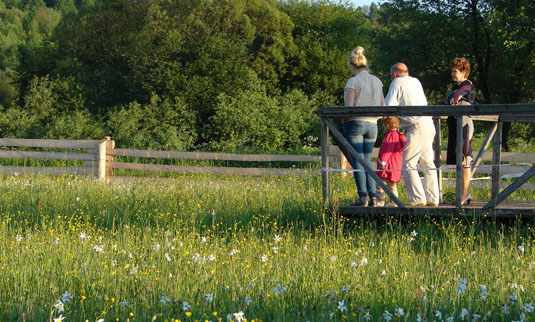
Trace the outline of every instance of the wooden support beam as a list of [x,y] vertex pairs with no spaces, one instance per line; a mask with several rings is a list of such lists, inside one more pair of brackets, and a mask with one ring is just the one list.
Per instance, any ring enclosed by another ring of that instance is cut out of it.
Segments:
[[524,173],[520,178],[516,180],[512,183],[500,193],[494,197],[481,209],[481,214],[489,210],[494,208],[520,187],[522,185],[535,175],[535,166],[532,166],[529,170]]
[[383,181],[382,179],[378,177],[374,169],[369,166],[358,154],[356,150],[352,146],[331,122],[323,118],[322,121],[332,133],[333,138],[339,145],[342,151],[346,150],[356,161],[360,163],[365,170],[375,181],[389,196],[394,203],[399,207],[406,207],[393,193]]
[[[322,169],[329,169],[329,130],[325,123],[325,119],[321,119],[321,135],[320,140],[322,157],[321,160],[322,165]],[[326,171],[322,171],[322,187],[323,203],[324,207],[330,207],[330,173]]]
[[456,143],[456,196],[455,203],[457,208],[461,208],[462,199],[462,184],[463,180],[462,161],[462,147],[463,135],[462,137],[463,131],[463,116],[459,116],[457,119],[457,123],[456,130],[457,134]]
[[435,166],[438,170],[437,171],[439,190],[439,203],[442,203],[443,181],[442,183],[442,170],[440,170],[441,164],[441,119],[438,117],[433,119],[435,127],[436,133],[434,140],[434,154],[435,152],[434,161]]
[[499,191],[499,187],[501,158],[501,150],[502,130],[503,122],[499,121],[497,124],[497,128],[494,135],[493,146],[493,155],[492,164],[494,165],[492,169],[492,198],[494,198],[498,195]]
[[496,132],[498,126],[496,121],[492,127],[487,136],[483,144],[476,157],[471,166],[471,172],[472,176],[474,175],[485,153],[485,151],[488,147]]

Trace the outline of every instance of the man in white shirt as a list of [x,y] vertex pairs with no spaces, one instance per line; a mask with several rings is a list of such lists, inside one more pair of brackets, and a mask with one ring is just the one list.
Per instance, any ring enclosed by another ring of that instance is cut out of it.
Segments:
[[[402,129],[406,130],[407,143],[404,149],[403,156],[403,177],[406,189],[409,196],[409,205],[414,206],[437,206],[439,202],[439,194],[438,179],[436,170],[421,170],[424,174],[423,186],[417,169],[418,163],[424,169],[431,169],[435,168],[434,161],[433,142],[436,131],[431,116],[407,116],[400,117]],[[421,84],[419,80],[410,76],[406,65],[402,63],[398,63],[391,67],[391,74],[392,82],[385,100],[387,106],[424,106],[428,104]]]

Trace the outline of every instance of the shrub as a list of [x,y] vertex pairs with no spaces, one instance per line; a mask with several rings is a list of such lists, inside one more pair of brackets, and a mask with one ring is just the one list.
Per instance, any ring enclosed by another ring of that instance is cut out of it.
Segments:
[[110,130],[112,137],[119,146],[144,149],[167,150],[185,150],[196,140],[195,126],[195,115],[183,101],[183,100],[177,97],[173,100],[166,98],[162,100],[158,95],[153,94],[149,103],[142,105],[136,102],[133,102],[114,111],[109,112],[107,125]]
[[215,113],[210,119],[211,136],[210,144],[214,149],[232,151],[246,150],[279,151],[300,148],[305,137],[309,134],[311,127],[318,126],[317,118],[314,113],[315,109],[315,103],[300,91],[294,90],[282,95],[273,97],[267,95],[265,88],[258,78],[253,76],[250,88],[245,90],[240,90],[234,95],[220,94],[217,99]]

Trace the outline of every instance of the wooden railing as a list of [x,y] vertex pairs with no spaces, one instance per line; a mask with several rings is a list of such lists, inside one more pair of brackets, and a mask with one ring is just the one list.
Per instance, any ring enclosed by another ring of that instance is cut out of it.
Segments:
[[[0,138],[0,146],[10,148],[10,150],[0,150],[0,158],[7,159],[32,159],[51,160],[74,161],[83,161],[83,166],[66,166],[62,167],[58,166],[50,167],[10,166],[0,166],[0,174],[24,173],[45,174],[57,175],[62,174],[82,174],[95,175],[100,178],[104,178],[109,175],[111,170],[107,165],[108,158],[107,151],[113,149],[113,141],[108,137],[102,140],[64,140],[42,139],[22,139]],[[29,149],[42,149],[39,151]]]
[[[135,162],[118,162],[115,157],[190,160],[260,162],[321,163],[321,155],[283,155],[192,152],[141,150],[115,148],[115,143],[109,136],[102,140],[65,140],[0,138],[0,147],[9,148],[0,151],[0,159],[29,159],[75,161],[83,161],[83,166],[0,166],[0,174],[28,173],[56,175],[67,174],[78,174],[93,175],[104,178],[113,176],[113,169],[122,169],[185,173],[196,173],[230,175],[275,175],[279,176],[298,175],[313,173],[319,173],[320,169],[308,169],[292,167],[288,168],[229,167],[171,165]],[[339,164],[340,156],[340,150],[333,146],[329,155]]]
[[491,171],[492,191],[492,199],[480,210],[483,212],[495,207],[523,184],[535,175],[535,166],[531,165],[525,173],[501,192],[499,191],[502,162],[501,142],[503,122],[535,122],[535,104],[482,104],[480,105],[465,105],[452,107],[448,105],[428,106],[394,106],[384,107],[370,106],[348,107],[330,107],[320,110],[321,124],[322,171],[322,186],[324,203],[330,206],[330,163],[328,149],[330,139],[332,133],[332,138],[347,158],[352,156],[361,164],[364,169],[389,196],[398,207],[406,207],[382,181],[376,174],[374,169],[368,165],[345,138],[335,125],[330,120],[338,120],[355,116],[433,116],[437,133],[435,137],[434,149],[435,153],[435,164],[438,169],[439,184],[441,184],[441,160],[440,143],[441,116],[457,116],[457,137],[456,148],[457,162],[455,170],[456,174],[456,198],[455,203],[459,209],[461,205],[461,184],[463,177],[462,164],[462,118],[469,116],[476,120],[493,122],[492,127],[472,164],[472,174],[477,171],[487,148],[492,143],[492,167]]
[[[161,151],[145,150],[123,149],[114,149],[108,152],[111,156],[133,157],[166,159],[228,161],[259,162],[307,162],[318,163],[322,161],[320,155],[279,155],[257,154],[242,154],[220,153],[194,152]],[[151,171],[176,172],[181,173],[196,173],[226,175],[275,175],[279,176],[298,175],[308,174],[312,170],[295,168],[268,168],[246,167],[228,167],[194,166],[169,165],[112,161],[109,166],[114,169],[125,169]]]
[[[235,175],[302,175],[310,173],[319,173],[320,169],[278,168],[230,167],[196,166],[186,166],[114,161],[115,156],[121,157],[208,161],[272,162],[313,163],[321,163],[321,155],[284,155],[216,153],[142,150],[115,148],[115,143],[109,136],[102,140],[69,140],[0,138],[0,147],[7,147],[11,150],[0,150],[0,159],[27,159],[73,161],[83,161],[83,166],[0,166],[0,174],[27,173],[56,175],[65,174],[75,174],[92,175],[104,178],[113,176],[113,169],[127,169],[145,171],[171,172],[182,173],[199,173]],[[330,145],[329,150],[329,157],[333,168],[350,169],[350,165],[344,155],[337,146]],[[505,153],[501,157],[502,162],[530,162],[535,160],[535,154],[523,153]],[[526,171],[527,166],[513,165],[502,169],[501,174],[512,174]],[[486,151],[482,156],[481,161],[492,161],[492,153]],[[480,167],[477,172],[483,174],[489,174],[493,172],[491,168]],[[375,148],[371,157],[376,158],[379,148]],[[441,159],[445,159],[445,151],[441,151]],[[443,172],[455,172],[454,168]]]

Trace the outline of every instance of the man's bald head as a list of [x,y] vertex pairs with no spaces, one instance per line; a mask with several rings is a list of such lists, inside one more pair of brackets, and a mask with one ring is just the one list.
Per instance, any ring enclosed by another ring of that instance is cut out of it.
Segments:
[[399,63],[394,64],[391,69],[391,73],[392,79],[399,77],[408,76],[409,74],[408,67],[403,63],[399,62]]

